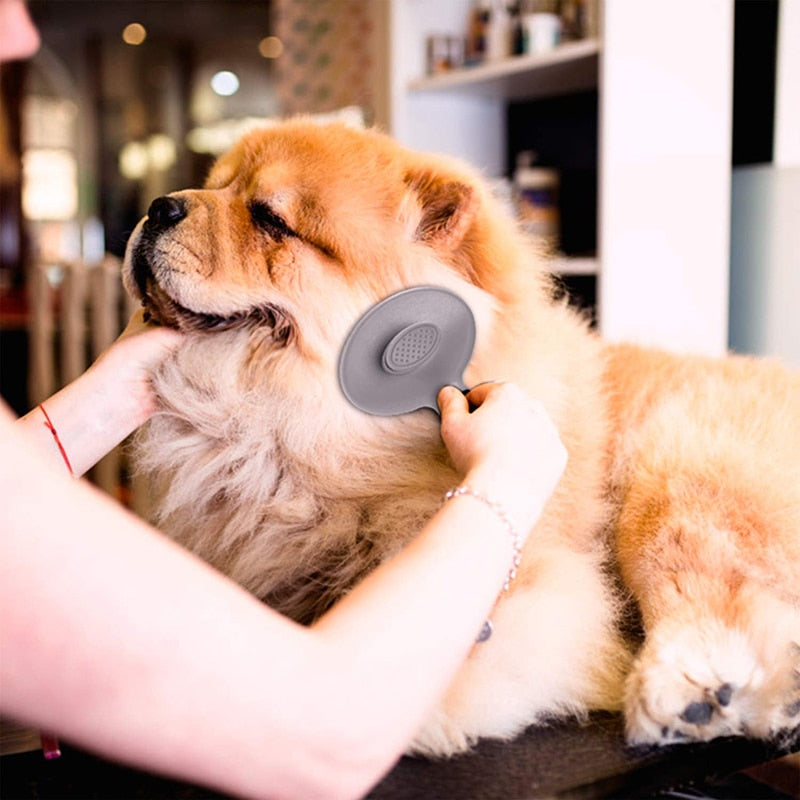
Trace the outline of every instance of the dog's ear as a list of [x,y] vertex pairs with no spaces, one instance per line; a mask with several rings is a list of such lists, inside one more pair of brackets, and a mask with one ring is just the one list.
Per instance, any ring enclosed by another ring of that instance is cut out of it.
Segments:
[[413,191],[421,213],[414,235],[416,239],[450,250],[455,250],[461,243],[476,213],[478,202],[474,189],[465,183],[444,179],[431,171],[410,173],[406,177],[406,183]]

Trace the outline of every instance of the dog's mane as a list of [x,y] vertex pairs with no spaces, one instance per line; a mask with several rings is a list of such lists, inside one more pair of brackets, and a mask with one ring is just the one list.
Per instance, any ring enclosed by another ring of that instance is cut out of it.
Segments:
[[[454,479],[435,431],[437,422],[431,412],[421,411],[415,424],[366,417],[357,411],[338,421],[317,405],[325,399],[297,397],[287,401],[269,381],[243,388],[241,365],[252,357],[252,332],[238,330],[221,333],[191,335],[175,357],[164,365],[154,381],[163,407],[137,437],[136,459],[141,471],[160,476],[154,486],[156,522],[173,537],[275,607],[303,623],[312,621],[353,585],[359,577],[407,543],[433,511]],[[389,529],[400,534],[389,537],[380,535]]]

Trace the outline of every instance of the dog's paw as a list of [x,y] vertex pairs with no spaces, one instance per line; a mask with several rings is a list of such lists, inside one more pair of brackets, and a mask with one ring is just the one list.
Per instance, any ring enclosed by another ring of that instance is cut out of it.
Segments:
[[430,758],[447,758],[467,752],[475,742],[477,737],[469,736],[460,725],[447,714],[442,708],[437,708],[429,718],[423,728],[419,731],[407,750],[409,754],[424,756]]
[[659,632],[648,638],[628,680],[626,688],[626,724],[628,740],[633,744],[667,744],[690,740],[707,740],[726,735],[746,735],[758,738],[771,738],[800,724],[800,647],[793,642],[774,647],[770,652],[756,646],[746,635],[711,622],[705,625],[698,623],[667,634]]
[[784,685],[777,688],[780,696],[784,697],[784,702],[775,709],[774,719],[771,724],[772,731],[790,730],[800,727],[800,642],[791,642],[788,659],[789,669],[785,671],[785,678]]

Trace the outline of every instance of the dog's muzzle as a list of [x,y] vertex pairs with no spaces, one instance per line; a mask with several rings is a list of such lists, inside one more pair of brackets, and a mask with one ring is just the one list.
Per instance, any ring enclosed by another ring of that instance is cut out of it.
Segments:
[[172,196],[162,196],[153,200],[148,210],[139,239],[134,248],[131,261],[132,276],[141,296],[145,297],[148,292],[148,282],[153,278],[153,274],[150,261],[153,245],[161,234],[175,226],[187,216],[188,210],[183,200]]
[[179,224],[188,214],[188,206],[182,198],[166,195],[152,201],[137,238],[132,244],[129,254],[130,276],[138,291],[147,319],[151,319],[160,324],[185,330],[221,331],[244,327],[251,328],[261,328],[268,332],[272,341],[279,346],[285,346],[293,339],[294,325],[291,317],[278,307],[271,304],[265,304],[226,315],[192,310],[182,305],[165,290],[153,272],[154,251],[161,236]]

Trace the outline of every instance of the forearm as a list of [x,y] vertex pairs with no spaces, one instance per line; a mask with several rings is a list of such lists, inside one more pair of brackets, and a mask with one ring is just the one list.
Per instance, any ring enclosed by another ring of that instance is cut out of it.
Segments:
[[293,686],[307,668],[308,632],[272,613],[249,595],[83,483],[68,480],[62,467],[53,469],[26,449],[16,426],[5,426],[0,437],[0,483],[8,493],[0,548],[1,677],[3,713],[53,731],[67,739],[111,757],[242,794],[263,795],[267,775],[280,781],[290,761],[282,739],[302,750],[300,732],[283,723],[302,695]]
[[446,503],[435,525],[429,525],[412,546],[375,573],[311,630],[303,629],[281,617],[86,486],[66,480],[61,466],[51,471],[33,453],[17,453],[21,438],[14,429],[0,437],[0,480],[14,501],[7,505],[0,565],[0,603],[2,610],[4,710],[110,756],[246,795],[263,795],[267,786],[277,796],[309,797],[324,789],[332,795],[365,789],[391,766],[446,686],[468,650],[506,575],[511,551],[502,528],[484,506],[466,498]]
[[366,756],[373,745],[375,762],[394,752],[399,756],[425,721],[468,654],[501,591],[512,561],[513,549],[508,533],[496,514],[474,498],[462,497],[447,501],[414,542],[393,559],[370,575],[316,624],[314,630],[323,636],[335,674],[344,678],[338,695],[347,700],[346,712],[361,740],[362,755]]

